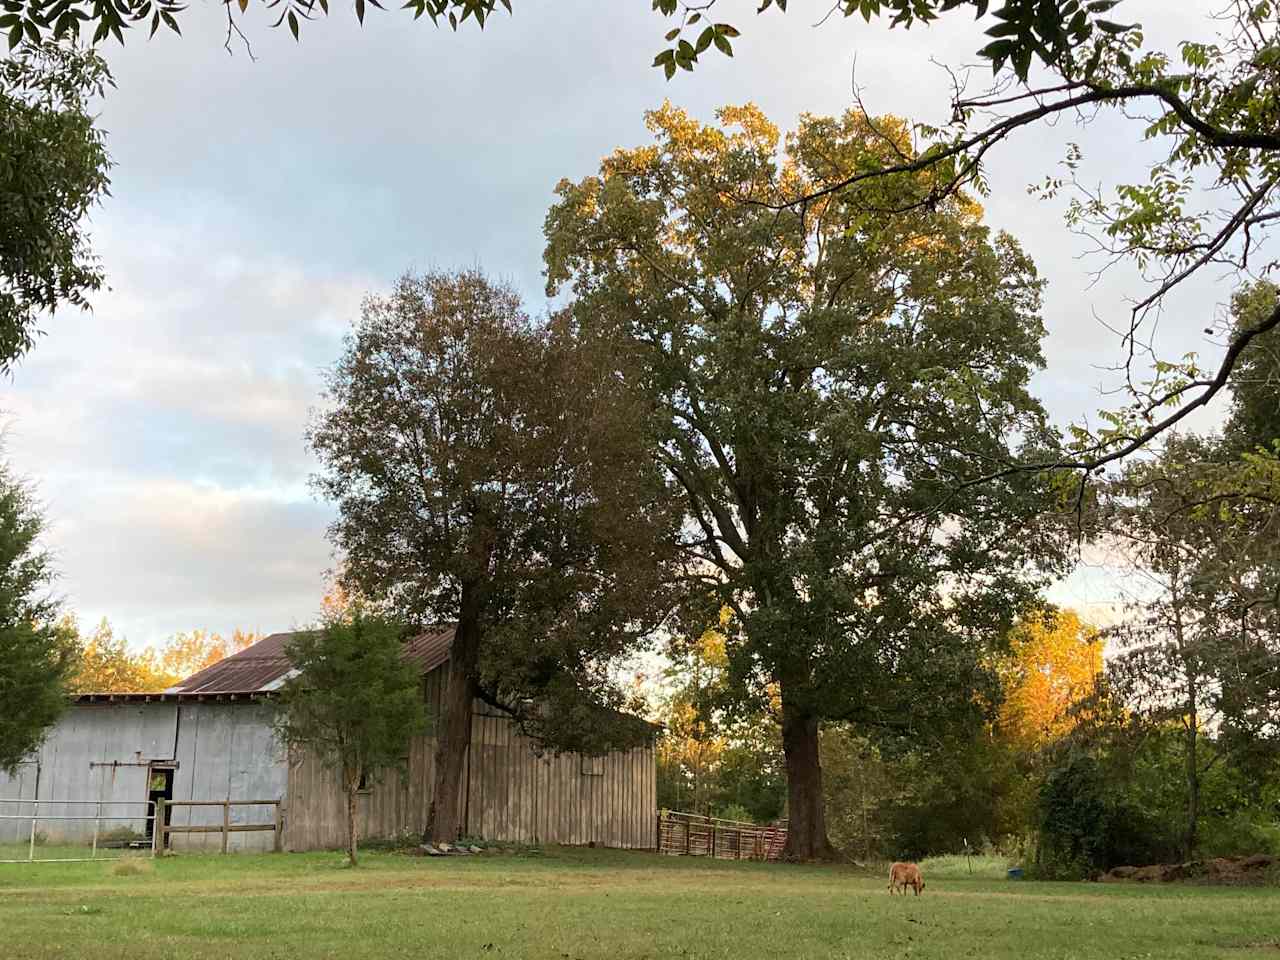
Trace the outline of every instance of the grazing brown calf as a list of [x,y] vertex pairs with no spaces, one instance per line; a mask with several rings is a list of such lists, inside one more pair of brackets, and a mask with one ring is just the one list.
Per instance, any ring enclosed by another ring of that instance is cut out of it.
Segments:
[[889,881],[889,891],[891,895],[898,889],[904,895],[908,885],[914,889],[915,895],[919,895],[925,886],[919,867],[913,863],[894,862],[890,868]]

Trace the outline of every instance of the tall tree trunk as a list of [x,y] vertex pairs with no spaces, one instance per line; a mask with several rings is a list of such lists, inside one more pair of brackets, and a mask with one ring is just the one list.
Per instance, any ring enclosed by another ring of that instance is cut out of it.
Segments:
[[477,690],[476,678],[481,638],[479,589],[473,585],[463,584],[461,616],[457,625],[450,656],[448,682],[444,697],[440,728],[436,733],[435,778],[424,838],[429,842],[455,842],[463,831],[461,793],[465,758],[471,741],[473,703]]
[[347,796],[347,818],[348,834],[347,851],[350,866],[354,867],[358,865],[357,839],[357,825],[356,821],[357,811],[358,781],[357,785],[348,785]]
[[785,684],[782,688],[782,735],[788,786],[788,832],[785,854],[788,859],[803,860],[834,860],[837,854],[828,837],[825,820],[825,806],[818,740],[819,721],[816,716],[789,703]]
[[1194,719],[1190,723],[1187,736],[1186,776],[1187,780],[1187,819],[1184,843],[1185,849],[1184,859],[1189,860],[1193,858],[1198,841],[1198,817],[1200,790],[1197,755],[1197,725]]
[[1198,695],[1197,685],[1193,679],[1189,677],[1188,713],[1185,735],[1185,768],[1187,792],[1186,828],[1184,838],[1184,861],[1193,859],[1198,840],[1198,817],[1200,794],[1200,782],[1198,762],[1198,716],[1196,711]]
[[1198,816],[1200,793],[1200,783],[1198,761],[1198,710],[1199,704],[1198,665],[1189,648],[1185,632],[1181,598],[1174,592],[1175,636],[1185,678],[1186,688],[1184,731],[1184,756],[1186,787],[1186,820],[1183,839],[1183,860],[1192,860],[1198,840]]

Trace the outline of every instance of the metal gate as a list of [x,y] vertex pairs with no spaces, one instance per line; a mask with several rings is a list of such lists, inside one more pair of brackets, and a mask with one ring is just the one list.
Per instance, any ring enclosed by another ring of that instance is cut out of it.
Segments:
[[[0,798],[0,836],[21,838],[16,842],[0,843],[0,863],[47,862],[79,862],[91,860],[113,860],[140,853],[149,857],[155,855],[155,804],[150,801],[101,801],[10,799]],[[140,831],[134,827],[141,823],[145,829]]]

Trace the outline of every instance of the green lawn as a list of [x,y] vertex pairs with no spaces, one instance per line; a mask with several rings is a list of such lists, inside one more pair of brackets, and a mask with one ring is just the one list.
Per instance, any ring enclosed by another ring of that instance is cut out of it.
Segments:
[[429,859],[370,853],[359,870],[344,869],[337,854],[169,857],[128,875],[110,863],[0,865],[0,957],[10,960],[37,958],[256,960],[483,957],[536,958],[768,958],[1018,958],[1280,958],[1280,890],[1013,882],[939,869],[922,897],[889,897],[885,880],[844,869],[732,863],[602,851],[552,850],[541,856]]

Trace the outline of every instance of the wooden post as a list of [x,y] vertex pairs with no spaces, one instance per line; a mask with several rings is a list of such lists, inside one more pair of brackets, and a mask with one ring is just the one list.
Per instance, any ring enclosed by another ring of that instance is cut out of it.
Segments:
[[710,827],[710,857],[714,860],[716,857],[717,830],[713,822]]
[[274,805],[275,817],[274,852],[278,853],[282,852],[283,846],[283,817],[281,801],[277,800]]
[[91,859],[96,859],[96,855],[101,813],[101,800],[96,802],[95,811],[95,821],[92,842]]
[[161,798],[153,804],[152,811],[153,820],[152,855],[159,855],[163,856],[167,848],[168,836],[165,831],[166,819],[166,809],[165,800]]
[[230,799],[223,801],[223,823],[221,845],[221,853],[225,855],[228,851],[228,845],[230,821]]
[[36,826],[38,818],[38,810],[39,802],[34,800],[31,826],[30,830],[29,861],[34,861],[34,850],[37,830]]

